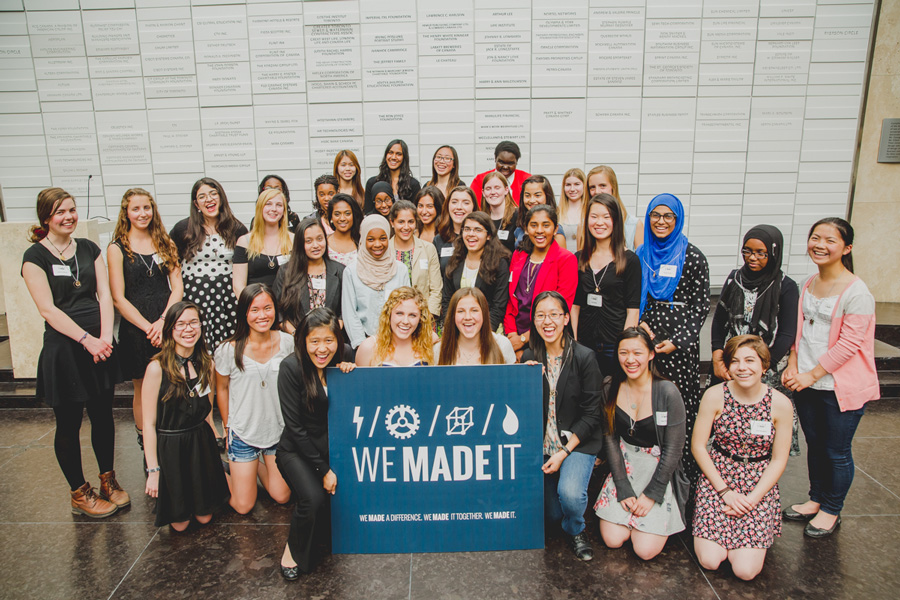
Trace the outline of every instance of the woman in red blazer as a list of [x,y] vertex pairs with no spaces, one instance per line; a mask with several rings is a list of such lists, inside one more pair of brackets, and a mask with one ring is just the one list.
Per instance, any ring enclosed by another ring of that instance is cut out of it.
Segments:
[[530,314],[534,298],[544,291],[554,290],[563,295],[570,309],[574,301],[578,275],[577,260],[572,253],[560,247],[553,238],[559,225],[556,210],[548,205],[540,204],[530,209],[526,216],[526,234],[511,258],[509,288],[509,299],[504,320],[504,331],[519,356],[529,340],[531,324]]

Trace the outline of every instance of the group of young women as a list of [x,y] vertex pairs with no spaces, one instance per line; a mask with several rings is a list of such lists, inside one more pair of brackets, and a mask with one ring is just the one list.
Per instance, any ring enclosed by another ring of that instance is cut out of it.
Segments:
[[[594,554],[584,530],[589,481],[597,463],[605,461],[610,471],[594,504],[604,544],[615,549],[628,541],[644,560],[658,555],[669,536],[692,526],[698,560],[710,570],[727,560],[740,578],[754,578],[782,524],[777,484],[790,452],[793,409],[784,392],[792,393],[808,445],[810,500],[783,510],[786,519],[808,521],[805,534],[819,538],[834,532],[853,474],[851,441],[866,402],[879,396],[874,364],[874,299],[851,269],[852,227],[841,218],[822,218],[808,233],[808,254],[818,270],[801,288],[782,272],[783,240],[777,228],[764,225],[749,230],[740,249],[745,263],[727,277],[713,322],[712,387],[701,389],[699,332],[710,308],[708,264],[684,234],[685,211],[678,197],[663,193],[651,200],[643,223],[625,211],[610,167],[568,171],[558,206],[548,179],[516,170],[519,148],[509,141],[497,145],[497,170],[477,176],[475,189],[460,183],[456,150],[444,145],[435,152],[433,178],[422,188],[409,171],[406,143],[391,141],[378,174],[362,186],[356,156],[344,150],[335,159],[334,174],[316,179],[315,212],[302,220],[290,210],[287,184],[275,174],[263,178],[250,231],[234,217],[220,183],[203,177],[192,188],[189,216],[166,234],[151,193],[137,187],[125,193],[106,265],[96,244],[73,236],[78,217],[73,197],[57,187],[40,192],[37,221],[21,272],[47,325],[38,371],[38,393],[57,415],[56,454],[71,489],[73,512],[104,518],[130,502],[113,471],[112,387],[119,380],[135,381],[134,420],[146,459],[147,494],[157,498],[156,523],[182,531],[194,520],[202,525],[225,502],[244,515],[256,504],[258,480],[276,503],[296,502],[281,569],[288,580],[310,570],[328,496],[337,492],[337,475],[329,468],[327,436],[327,367],[511,364],[517,362],[543,365],[545,507],[549,519],[559,522],[578,558],[589,561]],[[91,418],[93,447],[101,473],[99,494],[84,480],[78,434],[84,408]],[[229,462],[220,469],[213,401],[221,414]],[[122,315],[117,342],[113,337],[114,308]]]

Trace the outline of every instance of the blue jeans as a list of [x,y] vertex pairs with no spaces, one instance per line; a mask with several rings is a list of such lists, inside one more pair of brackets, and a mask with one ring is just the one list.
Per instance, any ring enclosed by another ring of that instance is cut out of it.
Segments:
[[[564,460],[558,472],[553,474],[545,475],[544,482],[545,510],[547,517],[554,521],[561,521],[562,529],[568,534],[573,536],[582,532],[585,527],[584,514],[587,507],[588,495],[587,490],[590,477],[594,466],[595,456],[575,451]],[[545,456],[545,462],[550,458]]]
[[811,501],[819,503],[822,511],[832,515],[840,514],[846,496],[852,484],[855,469],[852,454],[852,440],[860,420],[864,413],[864,408],[841,412],[834,391],[807,389],[794,393],[794,399],[800,423],[807,441],[808,449],[807,455],[810,486],[809,496]]

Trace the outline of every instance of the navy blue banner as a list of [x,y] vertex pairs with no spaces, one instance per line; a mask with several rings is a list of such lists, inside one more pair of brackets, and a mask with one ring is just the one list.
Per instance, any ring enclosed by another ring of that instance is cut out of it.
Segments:
[[332,536],[334,553],[402,553],[530,549],[543,548],[542,395],[540,366],[498,365],[494,366],[407,367],[359,368],[347,375],[331,369],[328,374],[330,464],[339,481],[332,502]]

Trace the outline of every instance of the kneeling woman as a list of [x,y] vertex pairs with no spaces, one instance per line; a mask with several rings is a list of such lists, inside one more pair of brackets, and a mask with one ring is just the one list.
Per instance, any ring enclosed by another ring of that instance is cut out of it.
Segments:
[[[600,534],[608,547],[619,548],[630,538],[635,552],[641,559],[650,560],[661,552],[669,536],[684,530],[684,507],[679,501],[686,497],[687,481],[680,469],[685,437],[685,408],[677,386],[659,376],[653,365],[654,347],[649,335],[642,329],[632,327],[621,332],[617,346],[617,354],[620,367],[613,375],[606,393],[606,418],[608,430],[604,437],[604,444],[611,471],[595,504],[595,511],[600,519]],[[676,488],[680,481],[683,493],[676,497]]]
[[475,287],[468,287],[457,290],[450,298],[442,340],[435,345],[434,351],[439,357],[438,365],[461,365],[512,364],[516,362],[515,353],[510,342],[506,337],[491,331],[488,304],[485,296],[481,290]]
[[420,366],[434,364],[432,340],[432,322],[428,304],[421,292],[411,286],[405,286],[392,291],[382,309],[376,334],[362,342],[357,351],[355,363],[359,366]]
[[320,519],[320,511],[336,490],[337,479],[329,464],[328,429],[328,406],[326,368],[338,365],[342,357],[343,346],[338,318],[331,310],[321,307],[312,310],[299,324],[294,336],[294,350],[281,364],[278,376],[278,391],[285,427],[276,452],[277,465],[292,491],[296,502],[292,515],[288,540],[281,561],[282,576],[289,580],[297,580],[301,571],[308,574],[313,564],[312,548],[317,528],[329,526],[326,519]]
[[200,311],[195,303],[183,301],[175,304],[167,311],[163,326],[161,351],[148,365],[142,388],[143,405],[144,447],[148,476],[145,493],[157,498],[155,526],[171,525],[176,531],[185,531],[192,516],[202,525],[211,521],[213,511],[229,500],[228,485],[221,465],[212,422],[212,402],[210,386],[214,379],[214,366],[203,335]]
[[[731,563],[734,574],[743,580],[752,580],[762,569],[767,550],[781,531],[781,520],[778,481],[785,469],[790,449],[793,409],[789,399],[762,381],[770,363],[770,352],[763,339],[753,334],[733,337],[725,344],[723,357],[730,379],[707,390],[702,399],[692,439],[692,452],[703,473],[698,483],[693,523],[694,545],[698,560],[705,569],[717,569],[726,558]],[[711,433],[714,437],[711,452],[706,449]]]
[[593,550],[584,532],[585,526],[584,516],[588,499],[587,490],[595,459],[602,446],[601,374],[592,351],[574,341],[567,300],[557,291],[545,291],[536,297],[532,311],[530,347],[523,354],[522,361],[531,364],[542,364],[544,372],[544,399],[543,404],[544,426],[543,452],[545,461],[542,469],[545,474],[545,509],[550,519],[561,522],[562,529],[568,534],[574,552],[580,560],[587,561],[593,559]]
[[284,427],[277,394],[277,380],[280,362],[293,350],[293,340],[289,334],[272,330],[276,317],[276,304],[272,290],[264,284],[254,283],[244,287],[238,300],[236,334],[221,344],[215,352],[217,403],[226,433],[230,471],[231,507],[240,514],[248,514],[257,501],[257,477],[274,501],[285,504],[290,499],[290,491],[275,465],[275,448]]

